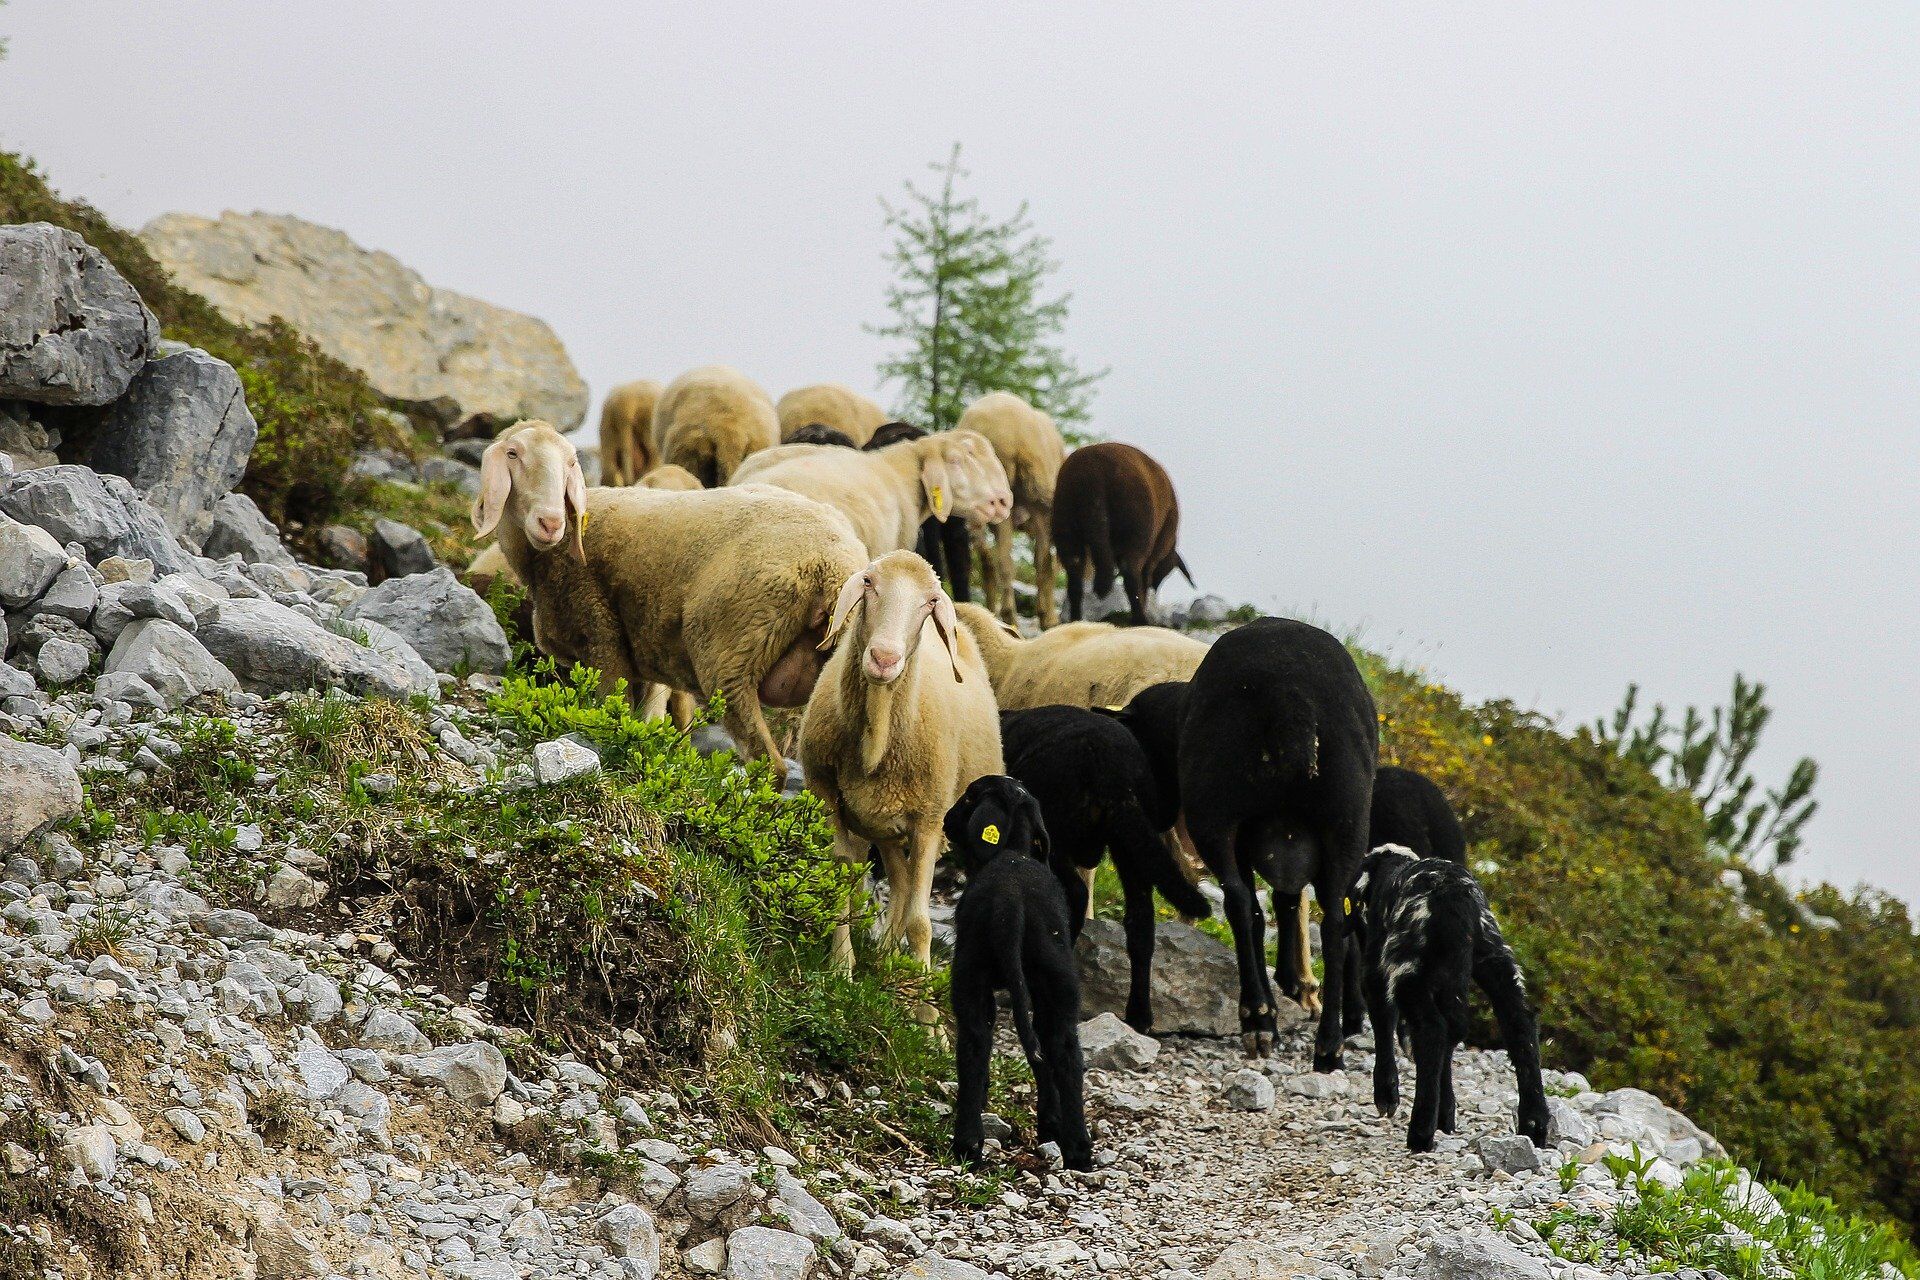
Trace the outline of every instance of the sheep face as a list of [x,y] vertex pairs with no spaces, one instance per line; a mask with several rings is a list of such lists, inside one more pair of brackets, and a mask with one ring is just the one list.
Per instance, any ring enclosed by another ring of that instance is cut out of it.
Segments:
[[915,656],[929,619],[945,648],[956,682],[962,679],[955,650],[957,622],[953,606],[928,563],[912,551],[900,550],[882,557],[848,579],[840,592],[822,648],[834,647],[851,620],[851,642],[861,646],[860,672],[869,682],[891,686],[905,673]]
[[474,500],[471,517],[476,533],[485,537],[505,518],[517,522],[527,541],[539,552],[559,548],[572,530],[571,550],[576,559],[585,561],[581,527],[586,509],[584,476],[573,445],[548,423],[528,420],[496,439],[483,454],[479,493]]
[[938,437],[937,447],[929,451],[923,464],[922,478],[933,514],[943,521],[956,511],[974,522],[991,523],[1006,519],[1012,511],[1013,501],[1010,484],[1003,465],[985,437],[971,430],[953,430]]

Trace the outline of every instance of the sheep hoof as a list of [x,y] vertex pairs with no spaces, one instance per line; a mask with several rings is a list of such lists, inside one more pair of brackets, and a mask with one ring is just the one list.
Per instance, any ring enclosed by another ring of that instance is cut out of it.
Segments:
[[1303,1011],[1310,1017],[1318,1017],[1322,1010],[1322,1001],[1320,995],[1320,987],[1316,984],[1312,984],[1303,987],[1296,999]]

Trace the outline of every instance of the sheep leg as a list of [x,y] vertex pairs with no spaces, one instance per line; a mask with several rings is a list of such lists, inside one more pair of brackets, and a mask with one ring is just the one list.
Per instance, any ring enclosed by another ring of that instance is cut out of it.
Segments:
[[1361,968],[1357,954],[1348,957],[1346,988],[1343,997],[1344,1006],[1343,1033],[1348,1036],[1358,1034],[1365,1026],[1366,1007]]
[[1367,979],[1367,1004],[1373,1027],[1375,1044],[1374,1101],[1381,1116],[1392,1117],[1397,1110],[1400,1099],[1398,1066],[1395,1048],[1398,1013],[1387,997],[1384,978],[1376,966],[1369,965]]
[[1323,1002],[1315,1040],[1314,1071],[1329,1072],[1341,1069],[1344,1037],[1344,1009],[1347,984],[1346,971],[1349,959],[1346,942],[1347,925],[1346,912],[1339,908],[1345,897],[1346,884],[1335,888],[1330,877],[1323,875],[1321,884],[1316,885],[1316,896],[1330,907],[1322,912]]
[[929,911],[931,888],[943,837],[938,819],[917,824],[909,836],[906,871],[909,884],[904,916],[905,933],[915,959],[923,966],[930,966],[931,922]]
[[946,554],[946,576],[951,588],[950,594],[957,602],[967,602],[971,599],[972,555],[972,531],[966,521],[956,516],[941,526]]
[[1148,619],[1145,604],[1145,590],[1139,570],[1130,564],[1121,568],[1121,577],[1129,607],[1130,618],[1132,625],[1140,626],[1147,625]]
[[1151,1030],[1153,1019],[1151,1000],[1151,973],[1156,937],[1155,906],[1151,879],[1142,868],[1126,867],[1120,869],[1124,896],[1124,923],[1130,971],[1129,995],[1125,1020],[1133,1029],[1143,1034]]
[[1028,529],[1034,541],[1035,580],[1037,591],[1037,615],[1041,629],[1049,629],[1058,624],[1058,609],[1055,592],[1056,567],[1051,530],[1051,510],[1037,509],[1029,512]]
[[1317,1016],[1321,1009],[1320,983],[1313,973],[1310,932],[1311,926],[1307,890],[1303,888],[1299,896],[1292,939],[1300,978],[1300,991],[1299,1002],[1310,1016]]
[[1264,921],[1251,880],[1250,861],[1232,851],[1227,837],[1210,829],[1193,833],[1195,842],[1208,866],[1214,869],[1224,896],[1225,914],[1234,939],[1240,987],[1239,1010],[1244,1050],[1251,1056],[1265,1056],[1272,1048],[1277,1031],[1273,1008],[1273,996],[1268,983],[1264,942]]
[[1014,586],[1015,575],[1013,554],[1014,530],[1010,521],[1001,521],[990,525],[988,530],[992,539],[991,558],[993,569],[993,584],[989,594],[989,603],[996,615],[1011,624],[1017,622]]
[[877,844],[888,887],[888,914],[883,936],[883,947],[889,954],[897,947],[905,932],[905,911],[910,895],[908,863],[901,844],[896,842]]
[[1066,577],[1066,587],[1069,621],[1082,621],[1082,599],[1086,566],[1084,556],[1078,557],[1063,557],[1063,566]]
[[1035,1068],[1036,1080],[1043,1074],[1050,1080],[1053,1112],[1050,1137],[1059,1145],[1065,1168],[1084,1172],[1092,1168],[1091,1145],[1084,1114],[1084,1064],[1077,1029],[1078,1016],[1077,999],[1070,1007],[1064,997],[1077,994],[1077,977],[1070,954],[1063,952],[1060,958],[1065,970],[1040,974],[1044,989],[1037,997],[1037,1013],[1044,1060]]
[[1423,987],[1409,1002],[1404,1011],[1413,1047],[1416,1076],[1415,1093],[1407,1140],[1409,1149],[1415,1152],[1433,1151],[1440,1110],[1440,1090],[1445,1062],[1450,1055],[1450,1035],[1440,1011],[1435,1008],[1430,994]]
[[1483,948],[1483,954],[1476,956],[1473,972],[1475,982],[1488,997],[1515,1072],[1519,1098],[1517,1131],[1530,1139],[1536,1146],[1547,1147],[1548,1108],[1541,1075],[1537,1021],[1511,950],[1500,940],[1495,948]]
[[[849,890],[849,897],[832,937],[832,962],[842,973],[851,974],[854,967],[854,951],[852,943],[852,890]],[[834,848],[836,858],[849,865],[864,866],[867,855],[865,842],[854,839],[836,822]]]
[[1439,1103],[1437,1121],[1439,1130],[1448,1134],[1456,1133],[1457,1123],[1457,1101],[1453,1080],[1452,1065],[1453,1053],[1450,1039],[1448,1051],[1442,1061],[1438,1097]]
[[955,1101],[952,1155],[957,1163],[975,1167],[982,1161],[984,1141],[982,1118],[988,1095],[992,1042],[997,1013],[994,989],[975,964],[956,958],[949,992],[958,1032],[956,1055],[958,1090]]
[[744,759],[749,760],[757,758],[778,761],[783,757],[762,712],[758,696],[758,681],[749,677],[721,679],[719,687],[725,698],[724,726],[736,742]]

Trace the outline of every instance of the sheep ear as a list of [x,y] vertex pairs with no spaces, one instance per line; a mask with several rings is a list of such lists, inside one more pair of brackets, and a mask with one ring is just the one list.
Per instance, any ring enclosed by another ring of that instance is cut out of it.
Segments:
[[483,537],[492,532],[498,523],[511,490],[511,477],[505,452],[505,442],[502,438],[488,446],[483,455],[479,491],[473,502],[470,517],[476,533]]
[[587,513],[584,474],[577,455],[568,461],[565,479],[565,501],[570,509],[571,539],[571,552],[576,561],[584,564],[586,560],[583,541],[584,529],[587,522]]
[[942,641],[946,648],[956,683],[964,682],[957,655],[955,634],[958,628],[956,613],[952,601],[941,591],[934,600],[931,616]]
[[849,614],[855,605],[863,599],[866,582],[866,570],[861,570],[850,576],[841,589],[825,634],[817,648],[821,651],[829,651],[835,647]]
[[1039,803],[1030,793],[1024,797],[1023,806],[1028,814],[1033,840],[1033,856],[1043,862],[1049,862],[1051,853],[1050,839]]
[[952,510],[951,480],[948,468],[938,449],[928,449],[922,464],[921,478],[932,515],[939,521],[946,522]]

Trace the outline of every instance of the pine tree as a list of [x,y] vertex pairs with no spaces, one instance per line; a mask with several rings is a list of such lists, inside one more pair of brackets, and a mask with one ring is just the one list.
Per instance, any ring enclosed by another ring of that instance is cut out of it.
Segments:
[[1056,341],[1064,326],[1071,295],[1045,296],[1048,278],[1060,265],[1050,257],[1050,241],[1034,232],[1025,202],[1004,221],[987,216],[976,197],[961,194],[960,148],[957,143],[946,162],[929,165],[940,180],[931,192],[909,182],[901,207],[881,201],[894,241],[886,257],[896,276],[886,295],[893,321],[869,330],[903,346],[879,364],[881,379],[900,384],[896,412],[905,419],[935,430],[950,429],[974,398],[995,390],[1015,393],[1051,416],[1073,440],[1072,426],[1086,422],[1094,384],[1106,371],[1083,373]]

